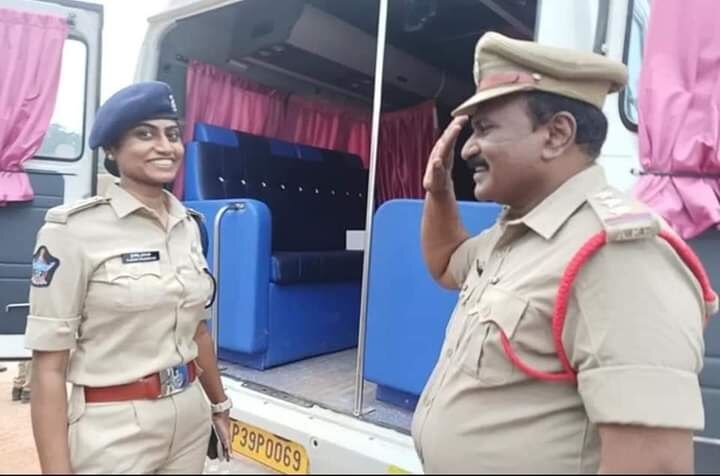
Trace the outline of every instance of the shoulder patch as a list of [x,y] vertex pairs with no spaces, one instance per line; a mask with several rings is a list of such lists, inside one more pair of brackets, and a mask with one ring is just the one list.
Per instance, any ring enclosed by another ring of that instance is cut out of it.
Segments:
[[52,255],[50,253],[46,246],[40,246],[33,256],[32,265],[31,285],[35,287],[48,287],[51,283],[56,270],[60,267],[60,260]]
[[588,202],[600,220],[607,234],[608,242],[628,241],[651,238],[657,235],[661,229],[660,221],[654,213],[613,188],[608,187],[599,192],[593,194],[588,197]]
[[96,196],[76,202],[52,208],[47,213],[45,218],[46,222],[65,224],[70,216],[77,213],[94,207],[101,204],[108,203],[111,199],[107,197]]

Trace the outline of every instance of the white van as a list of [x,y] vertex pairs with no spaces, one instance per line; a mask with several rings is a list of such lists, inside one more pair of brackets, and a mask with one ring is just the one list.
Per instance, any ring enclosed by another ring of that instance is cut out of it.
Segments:
[[[26,0],[0,0],[0,8],[52,15],[66,19],[69,33],[63,46],[60,80],[55,110],[41,148],[32,159],[24,163],[35,197],[32,202],[14,202],[0,208],[0,284],[0,358],[29,357],[30,353],[23,348],[23,337],[28,306],[29,281],[35,236],[43,223],[45,212],[51,207],[89,197],[95,193],[97,176],[97,155],[86,144],[98,105],[100,92],[101,36],[103,20],[103,9],[101,5],[70,1],[45,2]],[[5,69],[8,59],[1,55],[0,76],[11,69]]]
[[[489,29],[551,45],[598,52],[627,63],[630,71],[630,85],[623,93],[609,96],[604,111],[609,121],[609,134],[600,159],[613,186],[630,191],[638,175],[636,88],[641,63],[643,39],[651,6],[649,0],[353,0],[173,0],[164,12],[152,17],[138,62],[136,81],[158,79],[172,85],[181,113],[186,107],[186,73],[194,60],[288,94],[343,104],[367,111],[373,117],[364,234],[360,248],[365,250],[357,313],[359,321],[355,344],[345,349],[267,366],[248,365],[225,345],[237,336],[224,335],[234,322],[245,319],[245,308],[223,304],[239,298],[234,281],[222,271],[234,265],[229,250],[239,245],[234,213],[252,207],[252,200],[226,200],[203,209],[211,236],[213,271],[219,275],[219,302],[215,309],[214,330],[218,332],[223,381],[234,403],[233,450],[283,473],[382,473],[423,472],[409,433],[414,395],[400,393],[400,399],[382,399],[377,391],[393,385],[366,378],[368,317],[373,284],[369,278],[372,268],[374,193],[380,114],[434,100],[440,130],[449,122],[449,111],[472,93],[472,57],[476,40]],[[3,336],[2,357],[20,356],[27,288],[22,279],[28,277],[33,236],[42,221],[42,209],[93,193],[97,160],[84,144],[74,160],[42,156],[28,163],[39,191],[49,176],[53,193],[37,193],[34,203],[0,209],[0,230],[17,229],[0,258],[0,279],[14,283],[0,289],[0,301],[6,314],[0,325]],[[96,107],[100,11],[68,1],[0,0],[0,6],[24,9],[46,9],[75,15],[72,41],[79,41],[87,59],[83,145]],[[707,368],[702,380],[706,406],[707,430],[696,438],[696,469],[701,472],[715,469],[720,458],[720,365],[720,337],[716,322],[707,328]],[[720,286],[718,234],[711,231],[691,243],[702,257],[716,285]],[[472,201],[470,177],[460,165],[456,169],[457,197]],[[437,357],[437,348],[416,348],[430,361]],[[408,225],[402,236],[417,234],[418,230]],[[394,355],[392,345],[387,343],[386,355]],[[56,198],[46,203],[46,194]]]

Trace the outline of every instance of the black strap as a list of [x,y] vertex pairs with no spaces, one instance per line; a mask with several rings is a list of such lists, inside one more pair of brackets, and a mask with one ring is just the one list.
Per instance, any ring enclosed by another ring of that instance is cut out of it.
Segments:
[[203,254],[207,259],[208,245],[208,234],[202,216],[198,213],[191,212],[190,215],[195,221],[198,227],[200,235],[201,240],[201,244],[203,252]]
[[205,268],[204,271],[211,279],[213,283],[213,291],[212,296],[209,302],[206,304],[205,309],[207,309],[211,307],[214,303],[216,299],[217,295],[217,282],[215,278],[211,272],[210,273],[209,269]]
[[[202,215],[194,210],[188,210],[190,215],[196,222],[200,234],[202,250],[205,257],[207,260],[208,244],[209,240],[207,230]],[[217,296],[217,281],[209,269],[205,268],[203,271],[210,277],[213,283],[213,292],[210,301],[206,304],[205,309],[210,308],[214,303]]]

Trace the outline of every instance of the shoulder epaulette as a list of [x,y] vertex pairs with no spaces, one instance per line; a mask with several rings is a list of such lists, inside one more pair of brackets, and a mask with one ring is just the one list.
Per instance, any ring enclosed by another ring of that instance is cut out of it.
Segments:
[[186,208],[187,213],[188,217],[194,220],[197,226],[199,232],[203,254],[207,256],[209,241],[207,229],[205,223],[204,216],[197,211],[190,208]]
[[593,194],[588,197],[588,201],[601,223],[607,234],[607,241],[628,241],[651,238],[657,235],[661,229],[660,221],[654,213],[633,200],[629,197],[612,188],[608,187],[599,192]]
[[199,212],[191,208],[186,207],[186,211],[189,216],[204,222],[204,216]]
[[111,202],[109,197],[94,196],[90,198],[82,200],[72,203],[51,208],[46,214],[45,218],[46,222],[65,224],[70,216],[94,207],[98,205]]

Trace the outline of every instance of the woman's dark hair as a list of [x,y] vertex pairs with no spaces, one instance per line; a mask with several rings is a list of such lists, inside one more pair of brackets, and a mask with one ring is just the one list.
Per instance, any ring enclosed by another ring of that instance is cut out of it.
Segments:
[[114,160],[109,159],[107,153],[105,156],[104,163],[104,167],[107,171],[107,172],[116,177],[120,176],[119,168],[118,170],[117,162]]

